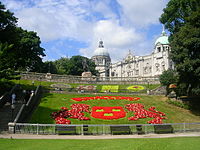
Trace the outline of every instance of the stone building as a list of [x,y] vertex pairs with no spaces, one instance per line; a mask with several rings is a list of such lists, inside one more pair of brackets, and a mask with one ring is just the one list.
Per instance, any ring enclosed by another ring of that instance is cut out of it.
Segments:
[[94,55],[91,59],[95,62],[96,66],[96,70],[100,71],[99,72],[100,77],[109,77],[109,71],[111,64],[111,59],[109,54],[107,50],[107,49],[104,48],[103,41],[100,41],[99,44],[98,48],[95,50]]
[[92,58],[96,65],[96,69],[100,72],[100,77],[156,77],[160,75],[161,75],[164,70],[173,69],[173,63],[169,58],[169,52],[171,48],[170,48],[169,44],[168,37],[164,30],[163,30],[161,35],[160,36],[156,41],[154,45],[154,49],[152,53],[150,55],[142,56],[135,56],[129,51],[128,55],[121,61],[115,63],[111,63],[111,60],[108,51],[104,48],[103,43],[102,41],[99,42],[99,46],[95,51],[94,55]]

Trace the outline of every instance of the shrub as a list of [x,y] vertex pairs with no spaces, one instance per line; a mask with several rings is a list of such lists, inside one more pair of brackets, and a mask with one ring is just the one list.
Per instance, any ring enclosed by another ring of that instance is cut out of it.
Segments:
[[180,100],[169,99],[166,101],[170,104],[172,104],[178,107],[184,108],[185,109],[189,109],[190,107],[188,103],[187,105],[187,103]]

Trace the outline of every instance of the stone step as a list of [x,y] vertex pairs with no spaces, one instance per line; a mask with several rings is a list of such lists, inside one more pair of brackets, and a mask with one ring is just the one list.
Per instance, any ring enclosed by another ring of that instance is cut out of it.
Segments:
[[[6,103],[8,104],[5,104],[3,108],[0,109],[0,132],[5,131],[9,130],[8,129],[8,123],[13,121],[14,120],[10,117],[12,117],[12,113],[10,104]],[[15,118],[20,109],[22,105],[22,103],[18,103],[14,106],[16,106],[13,113],[13,115],[14,113],[13,118]]]

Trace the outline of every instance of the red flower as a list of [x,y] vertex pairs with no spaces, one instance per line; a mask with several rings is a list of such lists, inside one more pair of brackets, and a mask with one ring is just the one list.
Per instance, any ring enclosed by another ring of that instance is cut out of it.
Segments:
[[72,98],[70,99],[77,101],[82,101],[93,100],[97,100],[99,99],[110,100],[108,99],[112,100],[116,99],[117,100],[124,100],[135,101],[141,99],[138,97],[130,97],[116,96],[97,96],[93,97],[86,97]]

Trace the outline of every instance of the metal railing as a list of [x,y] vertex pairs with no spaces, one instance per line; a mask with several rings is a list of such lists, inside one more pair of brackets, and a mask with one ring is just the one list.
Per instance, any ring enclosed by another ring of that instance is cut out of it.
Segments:
[[128,134],[140,134],[161,133],[173,133],[196,132],[200,132],[200,123],[178,123],[158,124],[127,124],[107,125],[89,125],[91,124],[85,125],[80,125],[82,124],[76,125],[70,125],[50,124],[38,124],[18,123],[9,123],[9,132],[11,133],[24,134],[33,134],[44,135],[42,134],[49,135],[59,134],[80,135],[101,135]]
[[27,120],[27,117],[31,116],[30,115],[34,110],[34,109],[38,104],[39,103],[42,92],[42,90],[41,86],[39,86],[35,89],[37,90],[32,94],[31,94],[29,99],[28,99],[27,103],[22,105],[15,119],[14,118],[14,123],[17,123],[18,121],[23,122]]

